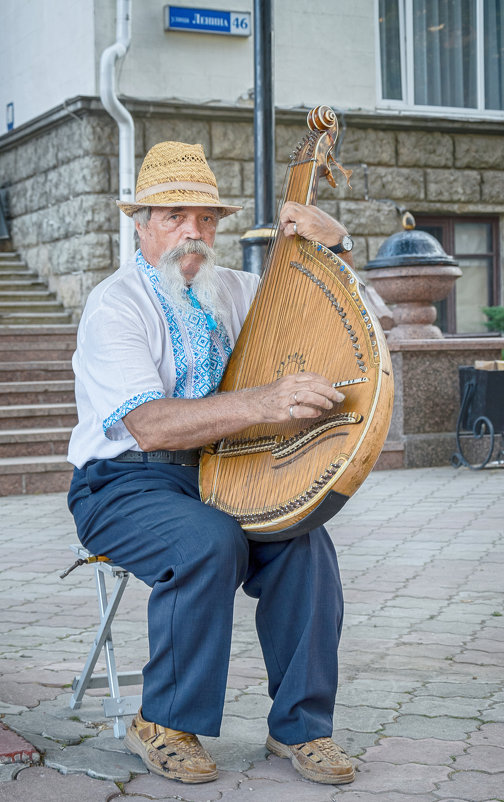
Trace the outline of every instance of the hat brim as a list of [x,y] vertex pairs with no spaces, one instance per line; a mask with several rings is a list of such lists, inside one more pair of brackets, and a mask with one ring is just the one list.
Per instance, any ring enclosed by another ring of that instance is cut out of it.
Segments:
[[[163,207],[167,208],[199,206],[218,209],[220,210],[222,216],[227,216],[235,213],[243,208],[242,206],[234,206],[226,205],[216,201],[211,196],[201,193],[201,197],[195,198],[184,197],[164,202],[154,196],[151,197],[149,202],[131,204],[116,199],[116,204],[123,213],[130,217],[137,211],[142,208],[151,207]],[[189,193],[194,196],[195,193]]]

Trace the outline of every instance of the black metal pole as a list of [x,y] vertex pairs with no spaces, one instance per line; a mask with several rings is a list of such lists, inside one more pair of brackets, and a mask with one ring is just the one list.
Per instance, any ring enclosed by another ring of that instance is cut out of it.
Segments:
[[254,182],[255,196],[255,227],[241,238],[243,249],[243,269],[260,275],[267,244],[270,238],[266,230],[272,227],[275,211],[275,139],[273,73],[273,0],[254,0],[254,138],[255,152],[254,156],[255,174]]

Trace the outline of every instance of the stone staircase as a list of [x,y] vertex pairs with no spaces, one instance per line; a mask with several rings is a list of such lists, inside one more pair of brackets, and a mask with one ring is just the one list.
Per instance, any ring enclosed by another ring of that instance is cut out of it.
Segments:
[[64,491],[68,489],[72,467],[66,460],[67,445],[71,430],[77,420],[71,359],[75,346],[77,327],[72,323],[71,316],[58,302],[42,280],[28,269],[16,253],[0,251],[0,496],[16,494]]

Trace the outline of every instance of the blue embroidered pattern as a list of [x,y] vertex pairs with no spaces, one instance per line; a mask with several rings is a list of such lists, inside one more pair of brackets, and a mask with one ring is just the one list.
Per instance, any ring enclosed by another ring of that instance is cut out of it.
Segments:
[[224,370],[232,350],[226,330],[221,323],[213,330],[209,324],[209,315],[200,307],[193,306],[189,309],[180,310],[170,305],[169,301],[160,288],[160,275],[156,268],[148,263],[139,249],[136,254],[138,268],[147,276],[163,310],[170,332],[176,371],[176,381],[173,397],[195,398],[206,396],[216,391],[222,378]]
[[151,400],[155,400],[166,397],[165,394],[157,390],[152,390],[134,396],[126,401],[107,418],[103,422],[103,430],[106,437],[108,431],[113,425],[117,423],[129,412],[146,402]]

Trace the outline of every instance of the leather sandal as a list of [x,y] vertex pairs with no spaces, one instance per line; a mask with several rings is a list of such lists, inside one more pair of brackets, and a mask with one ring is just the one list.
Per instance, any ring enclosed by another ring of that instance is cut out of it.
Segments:
[[201,783],[213,781],[218,778],[218,772],[214,761],[195,735],[185,732],[175,730],[144,720],[140,711],[128,729],[125,737],[124,744],[129,751],[139,755],[149,770],[164,777],[186,783]]
[[320,738],[307,742],[291,745],[281,743],[269,735],[266,744],[267,749],[274,754],[282,758],[290,758],[293,766],[305,778],[316,782],[330,784],[340,784],[353,782],[355,775],[355,771],[346,753],[329,737]]

